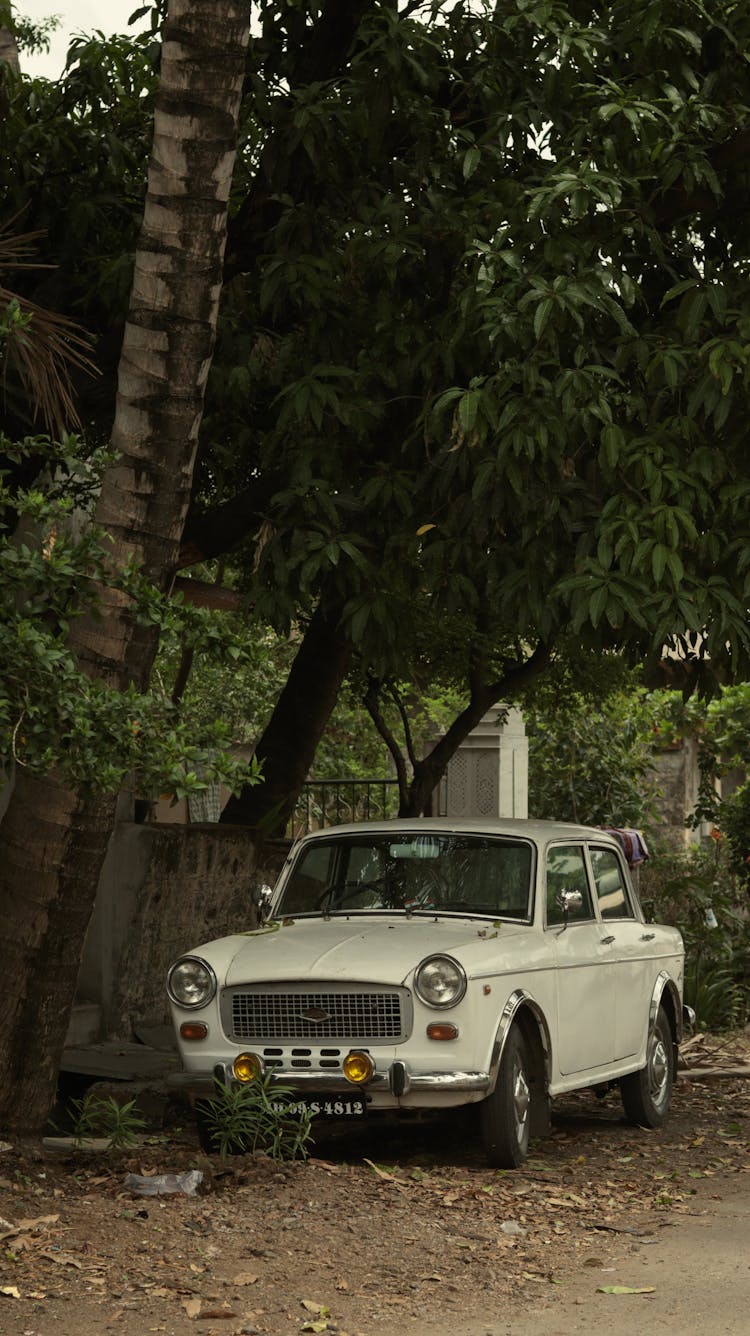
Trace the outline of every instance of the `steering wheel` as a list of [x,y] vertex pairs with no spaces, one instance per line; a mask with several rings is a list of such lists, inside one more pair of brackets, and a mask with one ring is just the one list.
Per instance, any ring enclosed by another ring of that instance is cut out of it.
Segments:
[[451,907],[448,882],[444,874],[434,864],[420,868],[421,878],[423,884],[409,902],[411,908],[422,909],[447,908]]
[[[376,881],[350,881],[344,883],[339,889],[334,883],[326,887],[319,898],[316,908],[340,908],[362,894],[369,895],[370,899],[359,907],[366,908],[381,905],[381,884]],[[335,904],[332,902],[336,894]]]

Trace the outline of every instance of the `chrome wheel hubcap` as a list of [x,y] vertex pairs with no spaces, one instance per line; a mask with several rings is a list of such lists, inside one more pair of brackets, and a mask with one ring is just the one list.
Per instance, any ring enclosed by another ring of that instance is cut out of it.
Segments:
[[651,1094],[655,1104],[659,1106],[663,1101],[667,1092],[669,1069],[669,1059],[663,1039],[657,1035],[653,1041],[651,1050],[650,1073]]
[[520,1141],[523,1136],[530,1104],[530,1090],[523,1070],[519,1068],[515,1074],[513,1093],[513,1101],[515,1112],[517,1137]]

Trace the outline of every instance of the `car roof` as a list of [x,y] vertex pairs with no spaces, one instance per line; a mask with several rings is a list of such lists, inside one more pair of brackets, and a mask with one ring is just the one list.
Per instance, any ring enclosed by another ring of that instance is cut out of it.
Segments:
[[509,836],[529,839],[539,844],[546,844],[559,840],[589,840],[608,841],[617,846],[617,839],[600,828],[569,823],[517,818],[482,818],[472,819],[440,817],[436,818],[413,817],[330,826],[301,837],[304,841],[335,836],[347,836],[369,834],[448,832],[466,834]]

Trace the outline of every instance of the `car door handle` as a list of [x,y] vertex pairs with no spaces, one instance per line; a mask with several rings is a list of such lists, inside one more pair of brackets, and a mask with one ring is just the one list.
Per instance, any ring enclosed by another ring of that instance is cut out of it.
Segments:
[[602,944],[612,944],[615,940],[615,935],[610,935],[601,939]]
[[652,933],[648,933],[642,934],[640,940],[643,941],[652,941],[655,937],[655,933],[651,932]]

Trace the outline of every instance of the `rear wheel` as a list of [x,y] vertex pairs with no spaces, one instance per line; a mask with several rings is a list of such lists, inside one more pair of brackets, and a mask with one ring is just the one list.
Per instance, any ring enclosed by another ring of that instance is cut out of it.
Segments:
[[518,1026],[514,1025],[509,1034],[502,1055],[495,1090],[481,1103],[480,1110],[483,1144],[488,1164],[498,1168],[514,1168],[522,1165],[528,1154],[531,1114],[531,1090],[530,1067],[526,1043]]
[[664,1007],[660,1007],[655,1024],[648,1038],[646,1063],[643,1068],[622,1078],[620,1082],[622,1100],[626,1116],[634,1124],[654,1129],[662,1124],[668,1112],[674,1078],[674,1041],[669,1017]]

